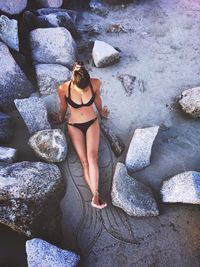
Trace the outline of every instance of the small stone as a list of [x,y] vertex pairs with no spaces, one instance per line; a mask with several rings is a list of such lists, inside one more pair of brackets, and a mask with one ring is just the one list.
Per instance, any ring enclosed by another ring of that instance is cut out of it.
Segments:
[[14,134],[14,121],[12,117],[10,115],[0,112],[0,143],[9,143],[11,140]]
[[73,39],[69,31],[61,26],[56,28],[39,28],[34,30],[30,32],[30,41],[32,52],[32,58],[34,63],[61,64],[66,66],[70,68],[73,64],[76,58],[76,44]]
[[112,189],[111,193],[112,201],[113,205],[123,209],[128,215],[133,216],[155,216],[159,215],[159,211],[155,200],[152,193],[151,189],[145,185],[139,182],[134,178],[129,176],[127,172],[126,168],[124,164],[118,162],[115,171],[112,184]]
[[12,163],[16,161],[17,159],[17,150],[13,148],[3,147],[0,146],[0,162]]
[[39,7],[50,8],[57,8],[62,6],[63,2],[63,0],[34,0]]
[[140,91],[140,92],[144,92],[145,91],[144,84],[143,80],[139,78],[138,81],[138,87]]
[[17,51],[19,51],[19,44],[18,33],[18,29],[17,20],[13,19],[10,19],[4,15],[3,15],[1,16],[0,17],[0,39],[9,47]]
[[30,267],[35,267],[39,266],[44,267],[76,267],[80,259],[80,256],[73,252],[61,249],[41,239],[35,238],[34,239],[28,240],[26,243],[26,249],[28,265]]
[[171,203],[183,203],[196,204],[200,204],[200,172],[192,171],[188,171],[176,175],[171,178],[164,181],[161,190],[162,201],[164,202]]
[[26,8],[27,4],[27,0],[9,0],[3,1],[4,0],[0,1],[0,11],[3,11],[1,12],[6,13],[10,15],[15,15],[19,14]]
[[29,139],[28,143],[30,146],[35,152],[38,157],[48,162],[61,162],[66,159],[67,151],[67,144],[65,136],[63,132],[59,129],[54,129],[50,130],[43,130],[36,133]]
[[51,129],[51,127],[48,121],[47,116],[47,110],[43,100],[41,98],[37,97],[28,97],[30,98],[21,99],[17,99],[14,101],[17,108],[24,121],[25,122],[29,132],[31,135],[41,130],[47,129]]
[[38,64],[36,65],[35,66],[36,73],[38,88],[39,86],[39,90],[42,95],[48,95],[54,93],[56,93],[59,85],[66,81],[70,79],[71,75],[71,72],[64,66],[57,64]]
[[122,74],[119,76],[118,77],[122,84],[125,90],[125,92],[127,96],[131,96],[131,95],[133,91],[134,90],[136,77],[131,75],[126,74]]
[[154,126],[156,127],[151,127],[140,129],[136,129],[132,138],[126,157],[125,164],[128,170],[128,171],[133,172],[138,171],[146,167],[150,164],[150,159],[152,147],[155,138],[158,132],[159,128],[158,126]]
[[120,24],[113,24],[105,31],[108,33],[120,33],[121,32],[126,33],[126,31],[122,25]]
[[183,111],[192,117],[196,118],[200,118],[200,87],[193,87],[195,88],[188,89],[182,92],[181,97],[180,101],[179,99],[179,103],[181,106]]
[[120,57],[120,56],[119,52],[110,45],[102,41],[95,40],[94,47],[93,46],[92,54],[95,66],[98,67],[105,67],[115,63],[119,61]]
[[100,126],[103,133],[108,140],[110,144],[111,148],[113,151],[116,157],[119,157],[123,152],[125,148],[125,144],[122,141],[118,136],[114,134],[114,132],[110,129],[102,122],[101,122]]

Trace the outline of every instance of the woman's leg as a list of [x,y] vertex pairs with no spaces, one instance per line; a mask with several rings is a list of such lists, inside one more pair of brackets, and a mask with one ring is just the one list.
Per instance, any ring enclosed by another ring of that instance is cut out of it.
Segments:
[[68,133],[72,142],[73,145],[77,153],[83,168],[84,177],[91,191],[90,179],[89,172],[89,168],[86,151],[86,144],[85,135],[77,128],[71,125],[68,125]]
[[100,137],[100,129],[98,120],[96,120],[88,129],[86,135],[86,145],[87,157],[89,165],[89,173],[91,190],[93,195],[93,200],[92,198],[93,203],[102,208],[102,207],[106,206],[101,203],[101,202],[99,198],[99,176],[98,157],[98,153]]

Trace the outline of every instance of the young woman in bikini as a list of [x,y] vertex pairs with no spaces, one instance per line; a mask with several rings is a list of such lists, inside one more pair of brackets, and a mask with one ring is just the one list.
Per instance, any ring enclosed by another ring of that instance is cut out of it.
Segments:
[[91,78],[88,72],[85,68],[83,62],[77,61],[74,65],[71,80],[66,82],[59,86],[58,93],[60,100],[60,109],[59,113],[54,113],[52,117],[55,123],[63,123],[65,119],[65,114],[69,106],[70,110],[70,115],[67,124],[69,136],[78,155],[83,168],[84,178],[90,189],[93,196],[92,197],[91,205],[96,208],[102,209],[108,205],[99,198],[99,178],[98,155],[100,132],[99,122],[93,107],[93,102],[102,118],[107,118],[108,114],[108,110],[107,107],[102,107],[102,103],[100,95],[100,80]]

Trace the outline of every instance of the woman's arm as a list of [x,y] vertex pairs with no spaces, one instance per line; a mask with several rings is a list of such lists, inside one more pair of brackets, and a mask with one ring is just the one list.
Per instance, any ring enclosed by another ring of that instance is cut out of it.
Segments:
[[61,123],[64,122],[65,116],[68,106],[65,98],[66,94],[66,89],[65,84],[63,84],[59,86],[57,90],[58,95],[60,100],[60,106],[59,115],[59,119]]
[[108,109],[105,105],[105,107],[102,107],[102,102],[100,94],[100,80],[96,79],[95,80],[94,82],[93,82],[95,86],[94,86],[96,90],[95,91],[95,104],[97,109],[99,113],[102,118],[108,118]]

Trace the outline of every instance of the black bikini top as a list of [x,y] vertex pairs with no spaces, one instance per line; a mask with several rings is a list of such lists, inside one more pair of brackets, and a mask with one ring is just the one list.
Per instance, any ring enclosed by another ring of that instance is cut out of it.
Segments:
[[74,108],[80,108],[84,106],[89,106],[93,104],[95,99],[95,92],[94,92],[92,84],[90,83],[91,90],[92,92],[92,96],[90,100],[86,103],[78,104],[74,102],[71,98],[71,81],[69,84],[68,90],[69,94],[68,92],[68,96],[69,97],[65,96],[66,100],[67,103]]

